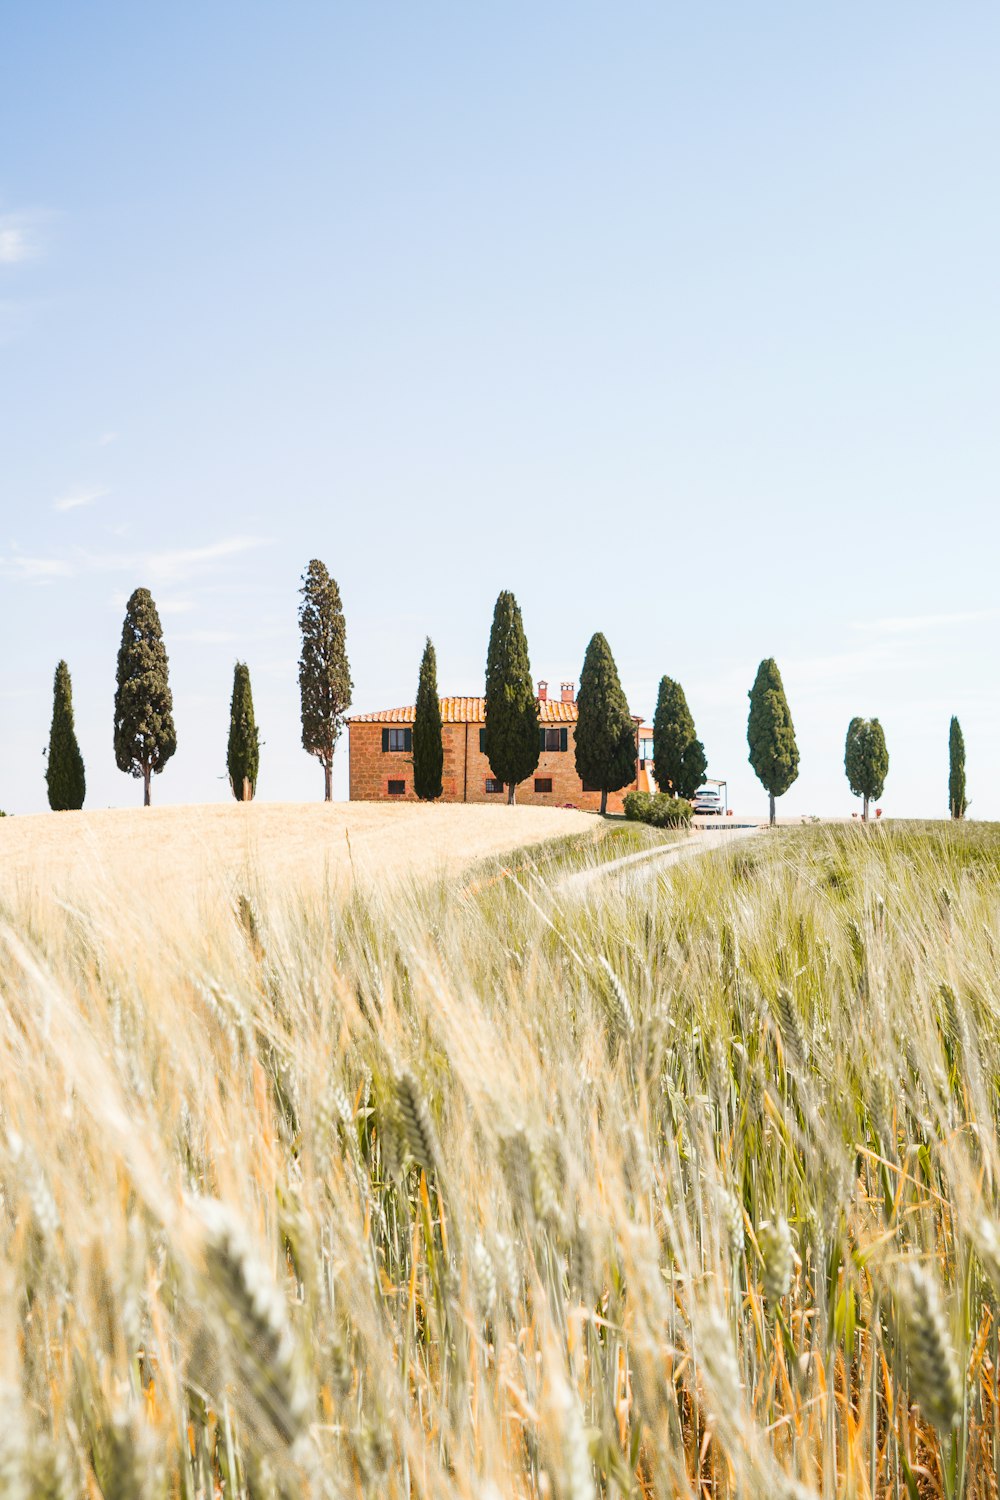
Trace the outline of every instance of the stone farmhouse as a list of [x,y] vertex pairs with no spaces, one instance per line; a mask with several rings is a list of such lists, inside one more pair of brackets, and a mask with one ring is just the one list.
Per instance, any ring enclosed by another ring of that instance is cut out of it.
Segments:
[[[414,800],[412,764],[413,705],[353,716],[348,720],[350,800]],[[575,730],[578,713],[573,682],[562,682],[559,699],[550,698],[546,681],[538,683],[539,761],[533,776],[517,786],[516,800],[520,804],[575,807],[584,810],[600,810],[600,790],[583,784],[575,769]],[[444,758],[443,802],[503,803],[506,788],[494,778],[485,752],[485,710],[483,697],[447,697],[440,699]],[[608,812],[622,812],[624,794],[630,789],[656,790],[652,779],[652,730],[636,717],[636,776],[630,786],[608,796]]]

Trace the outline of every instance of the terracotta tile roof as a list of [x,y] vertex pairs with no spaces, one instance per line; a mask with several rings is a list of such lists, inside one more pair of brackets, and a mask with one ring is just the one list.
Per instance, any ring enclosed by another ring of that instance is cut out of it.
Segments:
[[[481,697],[444,697],[439,700],[443,723],[485,723],[485,700]],[[348,723],[372,723],[413,725],[416,709],[411,705],[349,716]],[[575,722],[579,716],[576,702],[565,703],[559,700],[548,699],[537,704],[540,724]],[[637,724],[642,721],[637,717],[633,716]]]
[[[485,723],[485,700],[481,697],[444,697],[439,700],[443,723]],[[416,709],[412,705],[350,716],[348,723],[387,723],[413,724]],[[540,723],[573,722],[577,719],[577,704],[559,701],[547,700],[538,704]]]

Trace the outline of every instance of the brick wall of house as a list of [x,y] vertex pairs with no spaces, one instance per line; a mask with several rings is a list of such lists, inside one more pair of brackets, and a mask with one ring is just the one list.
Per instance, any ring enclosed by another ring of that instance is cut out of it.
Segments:
[[[349,723],[349,799],[416,801],[413,789],[412,755],[403,751],[382,751],[382,731],[386,726],[377,722],[353,722]],[[443,724],[443,801],[504,804],[505,792],[490,793],[485,789],[492,775],[486,756],[480,750],[480,723]],[[517,787],[517,803],[526,805],[559,806],[569,803],[583,810],[600,810],[600,792],[584,792],[574,766],[575,724],[567,723],[567,751],[541,751],[535,774]],[[626,788],[608,796],[608,812],[621,812]],[[402,796],[389,796],[389,781],[403,781],[405,790]],[[551,779],[552,791],[535,791],[536,780]]]

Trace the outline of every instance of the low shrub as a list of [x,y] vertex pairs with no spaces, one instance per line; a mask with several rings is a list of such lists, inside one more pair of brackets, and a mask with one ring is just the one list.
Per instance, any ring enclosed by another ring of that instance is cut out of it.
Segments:
[[690,823],[693,811],[692,804],[683,798],[674,798],[662,793],[653,794],[631,790],[624,798],[624,811],[627,819],[642,822],[654,827],[685,827]]

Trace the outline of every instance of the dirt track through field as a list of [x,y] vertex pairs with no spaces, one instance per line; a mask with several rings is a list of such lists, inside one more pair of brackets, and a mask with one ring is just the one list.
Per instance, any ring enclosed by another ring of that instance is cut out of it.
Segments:
[[555,888],[560,895],[583,896],[598,882],[621,874],[644,878],[656,874],[664,867],[732,844],[760,834],[761,830],[755,826],[718,831],[697,830],[682,836],[676,843],[630,854],[591,869],[587,869],[565,877]]

